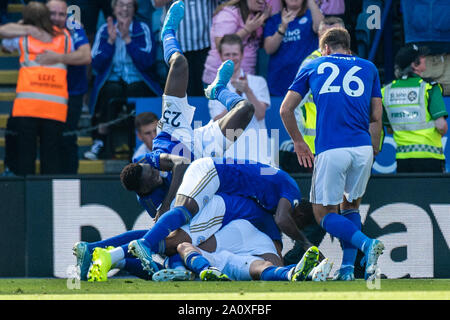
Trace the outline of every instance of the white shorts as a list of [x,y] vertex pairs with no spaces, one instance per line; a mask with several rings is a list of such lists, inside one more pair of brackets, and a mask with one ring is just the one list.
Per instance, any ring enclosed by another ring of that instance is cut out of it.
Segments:
[[219,126],[218,121],[211,121],[204,126],[198,127],[193,130],[194,138],[194,143],[193,148],[195,159],[206,157],[222,157],[226,151],[233,142],[227,139],[223,134]]
[[185,173],[181,184],[177,192],[177,195],[183,195],[191,198],[195,200],[199,208],[199,212],[203,210],[203,209],[216,193],[220,185],[219,177],[212,158],[203,158],[195,161],[188,167]]
[[361,146],[359,147],[341,148],[331,149],[321,153],[315,158],[310,197],[311,203],[325,205],[335,205],[340,204],[343,200],[344,195],[348,201],[351,202],[363,196],[370,176],[373,162],[373,151],[372,146]]
[[215,234],[217,246],[216,247],[216,252],[226,250],[239,255],[261,255],[267,253],[272,253],[277,255],[277,251],[273,242],[266,234],[260,231],[247,220],[239,219],[230,222]]
[[188,104],[187,96],[182,98],[171,96],[163,95],[163,107],[162,116],[159,122],[158,129],[158,134],[162,131],[169,133],[174,138],[183,143],[194,155],[195,159],[214,156],[221,157],[232,142],[225,138],[220,129],[218,122],[211,121],[204,126],[199,126],[195,122],[193,130],[192,123],[196,108]]
[[225,203],[222,197],[214,195],[211,199],[206,205],[203,210],[198,212],[192,219],[189,225],[184,225],[181,229],[187,233],[191,237],[193,246],[197,246],[209,238],[213,235],[222,227],[222,223],[226,208],[225,207]]
[[202,254],[212,265],[220,270],[227,275],[233,280],[244,280],[242,281],[252,280],[250,274],[250,267],[251,263],[257,260],[263,260],[259,255],[270,253],[277,255],[277,251],[273,242],[268,236],[260,231],[247,220],[238,219],[230,222],[215,234],[217,246],[215,252],[211,253],[201,250]]
[[231,280],[238,281],[248,281],[252,280],[250,273],[250,266],[254,261],[259,260],[263,260],[262,258],[250,255],[238,255],[225,250],[219,252],[209,253],[205,251],[200,250],[203,256],[210,262],[211,266],[215,267],[228,276]]
[[158,123],[157,133],[163,131],[168,133],[176,139],[184,143],[189,147],[191,145],[193,134],[192,123],[195,111],[195,107],[188,105],[187,96],[180,98],[179,97],[163,95],[162,100],[162,116]]

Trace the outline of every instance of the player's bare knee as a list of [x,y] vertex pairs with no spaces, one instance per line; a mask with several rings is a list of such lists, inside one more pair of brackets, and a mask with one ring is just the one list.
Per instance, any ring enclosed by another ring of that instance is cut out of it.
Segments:
[[264,270],[273,265],[271,262],[263,260],[256,260],[251,263],[249,271],[250,275],[253,280],[260,280],[261,276]]
[[195,250],[193,245],[191,243],[187,242],[183,242],[177,245],[177,251],[181,256],[185,256],[188,253]]
[[240,116],[239,118],[245,120],[246,122],[250,122],[254,114],[255,110],[255,108],[252,103],[251,103],[247,100],[243,100],[239,102],[238,102],[235,107],[236,109],[237,107],[236,112],[238,112]]
[[192,216],[192,217],[199,211],[199,207],[197,203],[194,199],[184,195],[177,195],[175,202],[175,206],[178,207],[178,206],[182,206],[187,209]]

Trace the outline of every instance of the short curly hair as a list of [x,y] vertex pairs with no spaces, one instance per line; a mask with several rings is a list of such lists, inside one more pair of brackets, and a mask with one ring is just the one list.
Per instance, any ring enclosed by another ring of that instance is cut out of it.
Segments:
[[142,166],[136,163],[131,163],[126,166],[123,169],[120,175],[120,179],[123,187],[127,190],[136,192],[140,189],[141,185],[141,179],[143,170]]

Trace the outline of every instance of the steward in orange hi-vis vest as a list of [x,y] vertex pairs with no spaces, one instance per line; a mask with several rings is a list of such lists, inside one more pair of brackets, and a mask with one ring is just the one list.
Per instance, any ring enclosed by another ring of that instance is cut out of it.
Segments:
[[52,42],[46,43],[28,36],[20,38],[20,67],[16,91],[16,98],[14,102],[12,113],[12,117],[31,117],[49,119],[64,122],[66,121],[68,105],[67,70],[66,65],[62,64],[48,65],[41,65],[36,62],[36,56],[48,50],[63,54],[70,52],[71,44],[71,39],[68,32],[65,30],[52,38]]

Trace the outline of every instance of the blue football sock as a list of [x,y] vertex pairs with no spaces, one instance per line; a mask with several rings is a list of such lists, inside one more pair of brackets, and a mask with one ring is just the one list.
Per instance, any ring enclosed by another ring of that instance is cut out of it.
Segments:
[[182,259],[180,255],[178,254],[174,255],[173,255],[168,258],[168,265],[170,269],[186,269]]
[[291,265],[283,267],[277,266],[271,266],[265,269],[262,273],[260,277],[260,280],[267,281],[289,281],[288,274],[291,269],[296,267],[296,263]]
[[88,245],[88,249],[90,250],[91,254],[95,248],[98,247],[107,248],[105,247],[111,246],[118,247],[127,244],[133,240],[139,239],[143,237],[147,232],[149,230],[131,230],[114,237],[99,241],[90,243]]
[[[343,256],[342,260],[341,267],[349,266],[354,267],[358,249],[348,242],[341,240],[341,244],[343,249]],[[358,230],[361,230],[361,217],[358,209],[351,209],[347,210],[341,211],[340,215],[351,221],[356,226]]]
[[145,280],[151,280],[151,277],[146,270],[143,270],[143,268],[141,264],[141,261],[137,258],[126,258],[125,261],[125,266],[124,270],[135,276]]
[[153,253],[159,253],[163,254],[165,250],[165,238],[173,231],[188,223],[192,218],[191,214],[184,206],[180,206],[174,208],[163,214],[155,224],[143,237],[146,243],[150,248]]
[[174,30],[168,29],[170,30],[167,30],[163,37],[162,46],[163,44],[163,49],[164,61],[165,61],[167,65],[169,65],[169,61],[171,57],[174,53],[178,52],[182,54],[183,53],[181,49],[180,45],[176,37],[176,34]]
[[[144,271],[143,268],[139,259],[134,257],[132,258],[126,258],[125,261],[125,265],[124,270],[135,276],[145,280],[152,280],[152,278],[145,269]],[[161,264],[155,262],[158,266],[159,270],[163,269],[162,265],[159,265]]]
[[227,109],[227,110],[231,110],[237,103],[245,99],[236,93],[235,93],[231,91],[227,88],[223,87],[218,89],[217,98],[217,100],[223,104]]
[[121,246],[121,247],[124,253],[124,257],[127,258],[135,258],[135,256],[128,252],[128,243]]
[[320,224],[324,230],[333,236],[341,240],[351,243],[355,247],[360,249],[364,252],[364,244],[370,242],[370,238],[369,238],[360,231],[358,229],[353,222],[346,218],[335,213],[330,213],[323,217]]
[[206,269],[211,266],[208,260],[204,257],[198,252],[194,251],[192,251],[185,257],[185,261],[184,262],[187,268],[198,274],[203,270]]

